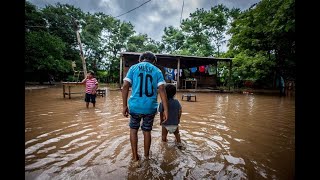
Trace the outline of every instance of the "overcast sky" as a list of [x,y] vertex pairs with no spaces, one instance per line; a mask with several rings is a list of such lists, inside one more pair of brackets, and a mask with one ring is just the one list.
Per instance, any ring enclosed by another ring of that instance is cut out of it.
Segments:
[[[117,18],[123,21],[130,21],[134,26],[136,32],[139,33],[146,34],[153,39],[160,42],[164,28],[170,26],[179,27],[180,23],[181,11],[182,15],[182,19],[188,18],[190,13],[194,12],[198,8],[211,9],[209,8],[218,4],[223,4],[229,8],[239,8],[242,10],[249,8],[253,4],[258,2],[261,0],[184,0],[184,7],[182,13],[182,9],[183,0],[151,0],[149,3],[148,0],[27,0],[40,8],[44,7],[49,4],[54,5],[58,2],[62,4],[70,4],[81,9],[85,12],[95,13],[96,12],[101,12],[115,17],[143,4],[144,2],[148,2],[137,9]],[[226,50],[225,45],[221,50]]]

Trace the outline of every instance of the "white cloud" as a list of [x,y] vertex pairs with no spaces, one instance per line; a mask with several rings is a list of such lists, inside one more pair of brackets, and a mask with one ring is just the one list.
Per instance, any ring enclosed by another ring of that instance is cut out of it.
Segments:
[[148,20],[152,22],[153,23],[157,23],[161,21],[162,20],[161,16],[159,16],[157,12],[153,15],[147,15]]
[[[154,40],[161,41],[161,38],[164,32],[164,28],[170,26],[179,27],[183,0],[152,0],[135,10],[118,18],[121,20],[128,22],[130,21],[134,26],[137,33],[146,34]],[[81,8],[84,12],[88,12],[92,13],[97,12],[102,12],[108,15],[115,16],[122,14],[138,6],[147,1],[148,0],[81,0],[83,1],[75,0],[27,0],[40,7],[43,7],[48,4],[52,4],[53,5],[59,2],[63,4],[67,3],[75,6]],[[211,0],[184,0],[184,5],[182,19],[185,19],[189,17],[190,13],[194,12],[198,8],[203,8],[207,10],[218,4],[223,4],[230,8],[236,7],[242,9],[247,9],[253,4],[258,2],[261,0],[219,0],[215,1]],[[225,44],[223,50],[227,49]]]

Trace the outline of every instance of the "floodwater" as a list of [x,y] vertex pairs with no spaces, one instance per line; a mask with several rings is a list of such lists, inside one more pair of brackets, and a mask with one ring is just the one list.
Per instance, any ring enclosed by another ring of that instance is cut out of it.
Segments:
[[[182,93],[178,93],[176,97],[180,100],[183,111],[181,119],[180,130],[183,145],[182,149],[176,148],[174,134],[169,134],[167,143],[161,142],[161,128],[159,124],[159,115],[156,116],[152,132],[152,139],[150,160],[143,161],[140,168],[133,167],[131,161],[131,148],[129,138],[128,118],[122,117],[122,100],[120,91],[107,91],[106,97],[97,97],[96,109],[91,106],[86,110],[82,95],[73,95],[72,99],[63,98],[61,88],[25,90],[25,179],[110,179],[114,180],[119,179],[286,179],[294,179],[295,175],[295,97],[283,97],[267,95],[214,93],[197,93],[197,102],[181,101]],[[140,129],[138,135],[138,152],[143,158],[143,136]]]

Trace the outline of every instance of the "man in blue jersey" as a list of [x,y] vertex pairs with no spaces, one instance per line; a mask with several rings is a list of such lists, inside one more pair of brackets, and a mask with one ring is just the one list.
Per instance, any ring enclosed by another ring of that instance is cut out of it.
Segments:
[[[164,121],[166,121],[168,117],[168,103],[166,95],[164,78],[161,70],[154,65],[157,61],[156,56],[150,52],[146,52],[141,54],[139,58],[139,63],[131,66],[124,80],[122,91],[123,107],[123,114],[126,118],[130,115],[130,139],[132,152],[133,156],[132,158],[134,162],[138,162],[139,158],[137,151],[137,147],[138,139],[137,133],[139,129],[141,118],[143,121],[141,127],[144,137],[144,155],[147,160],[149,157],[149,153],[151,142],[151,132],[155,115],[157,112],[158,103],[157,101],[158,89],[164,109]],[[131,86],[131,95],[128,101],[128,95],[130,84]]]

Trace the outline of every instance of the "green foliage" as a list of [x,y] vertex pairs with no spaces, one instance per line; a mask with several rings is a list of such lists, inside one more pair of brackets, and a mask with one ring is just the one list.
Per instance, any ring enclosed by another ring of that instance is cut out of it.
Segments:
[[148,34],[137,34],[139,35],[134,35],[130,37],[129,38],[127,44],[127,51],[130,52],[141,52],[150,51],[155,53],[159,53],[160,52],[159,49],[160,43],[153,40],[146,35]]
[[[49,5],[42,9],[38,9],[27,0],[25,4],[25,72],[50,72],[61,79],[65,79],[72,73],[70,61],[76,61],[78,69],[82,69],[82,62],[79,55],[79,46],[76,36],[76,30],[79,30],[88,69],[94,70],[101,81],[115,82],[119,81],[119,53],[125,51],[139,52],[150,51],[157,53],[165,53],[200,56],[213,56],[233,58],[232,78],[235,83],[244,80],[252,80],[258,82],[266,82],[271,83],[275,73],[282,74],[287,79],[294,79],[296,70],[295,45],[295,0],[263,0],[243,12],[238,9],[229,9],[222,5],[212,7],[208,10],[198,9],[190,14],[189,18],[183,20],[179,28],[171,26],[165,27],[161,42],[154,41],[145,34],[137,34],[134,30],[134,26],[129,22],[123,22],[111,16],[100,13],[85,13],[80,9],[68,4]],[[228,71],[227,64],[221,64],[218,75],[222,84],[227,82]],[[227,31],[231,35],[228,52],[221,52],[221,46],[226,42],[225,35]]]
[[99,70],[96,72],[96,77],[99,82],[105,83],[107,81],[108,73],[107,71]]
[[165,51],[169,53],[173,53],[182,49],[185,40],[185,36],[184,36],[182,31],[173,27],[174,26],[168,26],[170,27],[165,27],[164,31],[164,35],[162,37],[162,41],[164,44]]
[[71,67],[70,63],[63,58],[63,53],[65,49],[65,44],[60,38],[50,34],[46,32],[31,32],[26,34],[25,41],[26,42],[25,63],[26,69],[29,69],[35,71],[61,72],[69,72]]
[[[239,54],[238,57],[242,56],[245,51],[250,50],[252,54],[263,52],[265,61],[270,61],[268,66],[266,66],[264,71],[259,69],[254,69],[258,72],[252,74],[251,78],[255,79],[264,78],[271,70],[278,74],[282,74],[287,79],[295,79],[295,2],[292,0],[261,0],[255,7],[245,11],[235,16],[235,20],[231,25],[229,32],[233,36],[230,40],[230,51],[234,54]],[[244,61],[254,62],[250,58]],[[268,69],[270,66],[275,68],[271,69]],[[272,56],[274,58],[268,58]],[[252,66],[256,66],[253,63]]]
[[34,5],[27,1],[25,3],[25,28],[26,32],[31,31],[29,30],[36,31],[46,31],[45,24],[46,26],[46,23],[43,15],[42,12],[37,9]]
[[[76,36],[76,30],[79,30],[83,48],[83,50],[87,65],[87,69],[91,69],[96,72],[100,70],[107,70],[109,75],[113,78],[119,73],[119,52],[124,51],[126,48],[128,39],[134,34],[133,26],[131,23],[123,22],[103,13],[85,13],[71,5],[58,3],[55,5],[49,5],[39,11],[32,3],[26,2],[25,10],[26,14],[26,58],[25,63],[26,71],[36,73],[40,71],[54,72],[56,77],[60,77],[64,80],[71,72],[70,61],[76,61],[77,69],[81,69],[82,63],[79,53],[79,45]],[[152,40],[148,39],[144,49],[149,49],[156,50],[159,43]],[[100,77],[105,78],[105,73],[102,73]]]
[[[165,52],[175,54],[187,55],[206,56],[210,56],[215,55],[220,56],[220,50],[222,45],[226,42],[224,34],[227,30],[228,20],[231,16],[229,14],[229,9],[222,5],[218,5],[213,7],[207,11],[203,9],[198,9],[194,12],[190,14],[189,18],[183,20],[180,28],[175,28],[172,26],[166,27],[164,30],[164,34],[162,40],[164,47]],[[233,10],[232,13],[236,14],[237,11]]]
[[75,30],[76,29],[75,22],[78,22],[80,27],[83,23],[84,17],[85,15],[81,10],[80,8],[76,8],[72,5],[64,4],[57,3],[55,6],[51,5],[46,6],[42,11],[47,22],[47,26],[50,33],[61,38],[67,44],[74,47],[77,46],[77,42]]
[[232,70],[234,79],[246,80],[250,80],[255,81],[259,79],[264,79],[271,75],[273,70],[275,66],[275,62],[271,60],[268,59],[265,53],[266,52],[261,51],[257,53],[252,54],[248,51],[244,51],[236,55],[233,60],[233,66]]

